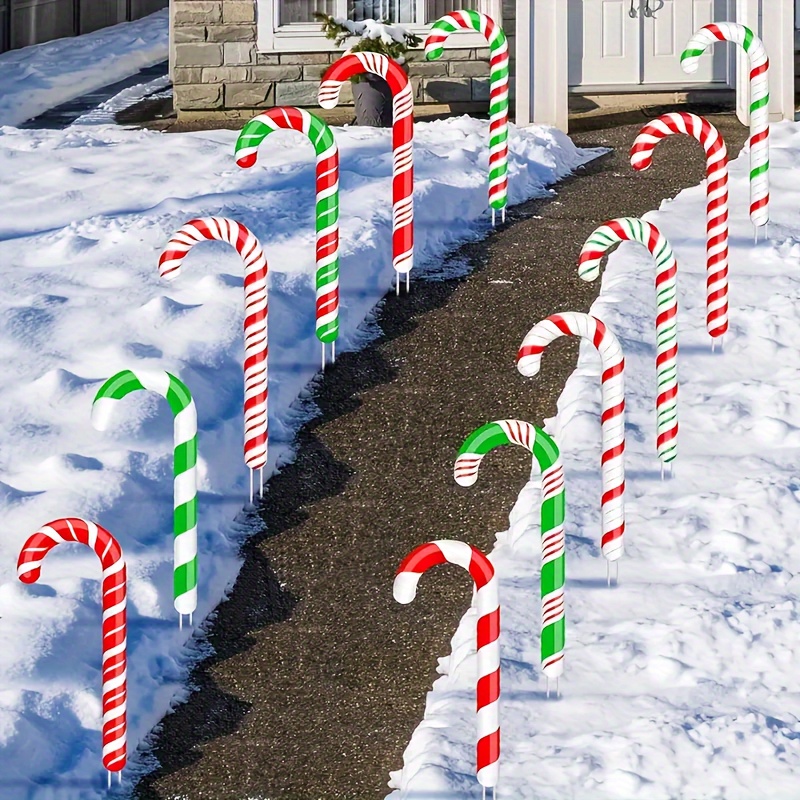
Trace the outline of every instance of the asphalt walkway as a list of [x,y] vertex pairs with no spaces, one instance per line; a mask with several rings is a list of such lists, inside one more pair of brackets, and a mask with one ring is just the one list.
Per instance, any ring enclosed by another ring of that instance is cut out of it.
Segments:
[[[704,178],[703,148],[687,137],[672,136],[659,146],[652,170],[637,175],[628,164],[628,150],[641,125],[654,115],[651,110],[632,125],[573,135],[579,145],[616,148],[557,187],[556,197],[512,209],[506,227],[455,254],[475,267],[468,278],[437,282],[413,281],[410,297],[387,296],[378,318],[383,336],[362,353],[342,355],[320,383],[315,399],[323,414],[300,431],[298,459],[270,481],[263,514],[269,531],[245,545],[246,562],[230,598],[219,608],[208,639],[217,653],[196,668],[191,681],[199,690],[163,722],[155,754],[163,766],[139,784],[135,797],[210,800],[258,798],[377,800],[386,796],[389,770],[401,769],[403,750],[424,712],[426,694],[436,677],[437,658],[450,653],[450,640],[472,597],[464,570],[441,567],[425,577],[415,603],[402,607],[392,599],[392,580],[399,562],[413,547],[435,538],[463,538],[488,552],[497,532],[508,528],[508,514],[527,477],[530,461],[518,448],[503,448],[472,489],[459,488],[452,479],[452,464],[462,440],[478,426],[493,419],[518,418],[538,424],[555,413],[557,399],[577,357],[577,342],[567,338],[555,342],[536,381],[523,379],[515,369],[515,353],[526,331],[541,319],[557,311],[587,311],[600,287],[578,280],[576,261],[581,245],[596,226],[615,216],[639,216]],[[708,115],[736,155],[746,139],[746,129],[728,115]]]

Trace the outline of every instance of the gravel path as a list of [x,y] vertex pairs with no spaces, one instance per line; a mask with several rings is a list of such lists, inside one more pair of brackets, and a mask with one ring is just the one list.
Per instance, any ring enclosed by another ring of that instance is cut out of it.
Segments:
[[[457,256],[475,265],[469,278],[433,283],[414,280],[410,298],[387,296],[378,319],[383,335],[366,351],[342,355],[317,389],[315,400],[323,413],[300,432],[298,459],[270,481],[262,514],[269,531],[247,543],[245,564],[229,600],[220,606],[208,636],[216,652],[191,675],[198,692],[164,720],[154,752],[163,766],[138,784],[136,798],[347,800],[379,800],[387,795],[388,771],[401,768],[404,748],[424,712],[426,694],[436,676],[437,657],[450,653],[450,639],[470,602],[472,588],[462,570],[441,567],[425,578],[415,603],[404,607],[392,600],[392,578],[402,558],[416,545],[435,538],[465,539],[488,552],[497,532],[508,528],[508,513],[525,481],[530,461],[517,447],[498,452],[476,486],[467,490],[453,483],[452,464],[461,442],[473,429],[490,420],[516,417],[538,424],[555,413],[557,399],[577,357],[577,343],[564,338],[553,344],[536,381],[525,380],[515,370],[516,349],[531,325],[556,311],[587,311],[599,287],[577,279],[576,258],[582,243],[597,225],[615,216],[638,216],[704,178],[703,148],[688,137],[672,136],[658,147],[654,167],[643,175],[632,172],[627,151],[648,113],[633,125],[572,135],[581,146],[608,146],[616,149],[559,186],[556,197],[511,210],[508,224],[482,242],[462,248]],[[746,129],[731,115],[710,115],[735,155],[746,139]]]

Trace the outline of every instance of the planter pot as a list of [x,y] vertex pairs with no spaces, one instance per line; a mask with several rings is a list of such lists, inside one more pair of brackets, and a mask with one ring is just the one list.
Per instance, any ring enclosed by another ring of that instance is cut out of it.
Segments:
[[380,76],[370,73],[365,73],[360,81],[352,83],[356,120],[356,124],[360,126],[391,127],[393,114],[392,101],[392,95],[388,85]]

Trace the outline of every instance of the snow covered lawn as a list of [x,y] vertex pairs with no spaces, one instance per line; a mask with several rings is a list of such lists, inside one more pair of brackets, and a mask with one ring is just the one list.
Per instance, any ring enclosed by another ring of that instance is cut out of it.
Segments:
[[[800,125],[772,125],[770,239],[755,246],[748,214],[748,154],[731,163],[730,329],[722,353],[712,354],[705,328],[705,187],[691,187],[647,217],[669,238],[678,259],[679,313],[679,434],[675,478],[661,482],[655,443],[655,313],[654,266],[645,248],[626,242],[610,257],[599,298],[590,310],[617,334],[626,358],[627,526],[619,587],[606,588],[606,563],[600,553],[600,360],[594,348],[582,343],[578,368],[568,381],[548,430],[560,444],[565,467],[567,516],[566,653],[560,698],[545,699],[545,681],[539,666],[539,478],[534,473],[510,514],[510,530],[499,534],[491,557],[501,582],[501,759],[497,797],[509,800],[695,800],[797,800],[800,790],[800,503]],[[475,778],[474,610],[462,620],[427,702],[427,711],[406,752],[404,771],[393,775],[391,800],[481,797]],[[481,469],[492,470],[490,454]]]
[[[164,399],[142,391],[120,402],[108,433],[90,427],[91,398],[104,380],[125,367],[170,370],[187,383],[195,398],[199,420],[199,603],[196,624],[216,606],[238,572],[237,544],[254,520],[240,513],[247,499],[248,473],[242,458],[243,272],[235,250],[218,242],[199,245],[186,259],[185,274],[173,283],[159,280],[157,262],[161,248],[179,227],[194,216],[223,215],[242,221],[260,238],[269,262],[270,470],[290,456],[291,436],[304,419],[296,401],[319,368],[320,346],[314,335],[314,159],[312,146],[296,133],[280,131],[269,136],[253,170],[240,170],[234,163],[235,131],[169,135],[116,128],[74,126],[62,132],[0,128],[0,410],[0,506],[5,532],[0,542],[0,791],[3,800],[63,797],[66,786],[84,799],[106,794],[100,758],[100,566],[88,548],[62,545],[46,559],[38,585],[25,586],[16,579],[15,561],[26,538],[54,517],[82,516],[100,523],[118,537],[128,562],[129,777],[145,763],[136,746],[184,691],[190,630],[179,631],[172,603],[172,416]],[[372,129],[336,129],[341,161],[341,334],[336,352],[361,346],[370,334],[361,324],[394,281],[391,259],[391,131]],[[416,125],[416,262],[410,285],[452,247],[487,231],[488,123],[466,118]],[[548,191],[544,188],[598,153],[578,150],[565,135],[544,128],[511,129],[510,201],[515,204]]]

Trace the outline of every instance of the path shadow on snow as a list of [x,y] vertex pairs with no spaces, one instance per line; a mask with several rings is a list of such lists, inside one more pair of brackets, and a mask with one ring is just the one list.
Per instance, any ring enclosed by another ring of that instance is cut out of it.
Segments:
[[[249,650],[255,641],[250,634],[268,625],[288,620],[300,599],[283,589],[259,545],[302,524],[309,516],[306,508],[324,499],[343,493],[355,471],[335,457],[315,433],[318,428],[357,409],[362,404],[359,395],[394,380],[399,373],[382,350],[386,344],[413,331],[421,317],[446,305],[459,285],[488,264],[489,235],[477,241],[469,242],[443,259],[441,274],[448,275],[447,264],[469,264],[468,272],[439,280],[412,279],[411,294],[396,296],[393,287],[377,305],[369,328],[380,330],[379,335],[358,352],[341,353],[334,364],[311,382],[311,400],[320,412],[301,427],[295,438],[296,458],[269,479],[258,513],[265,526],[242,544],[243,567],[228,598],[219,605],[200,634],[213,648],[213,654],[196,664],[187,681],[192,692],[187,701],[167,715],[149,738],[152,754],[161,766],[141,778],[130,795],[138,800],[162,800],[156,783],[165,776],[195,764],[203,757],[200,745],[236,732],[252,705],[220,689],[211,671],[216,664]],[[496,227],[501,230],[535,215],[542,207],[558,197],[556,193],[507,209],[506,222]],[[604,155],[579,168],[556,185],[561,188],[582,176],[604,171],[608,155]]]

